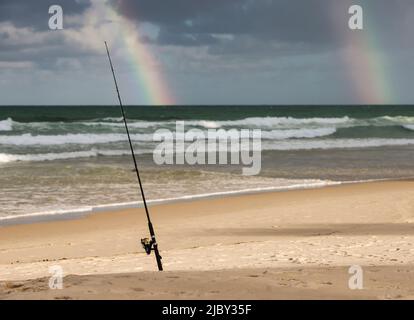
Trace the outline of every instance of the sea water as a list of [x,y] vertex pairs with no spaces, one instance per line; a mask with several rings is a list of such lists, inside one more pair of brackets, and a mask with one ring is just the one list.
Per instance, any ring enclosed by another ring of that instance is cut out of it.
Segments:
[[[353,181],[405,178],[414,177],[414,107],[410,106],[177,106],[173,107],[127,106],[127,115],[147,197],[151,203],[251,192],[317,187]],[[140,198],[123,124],[117,106],[2,106],[0,110],[0,225],[14,218],[22,219],[45,216],[52,218],[68,214],[89,212],[114,208],[140,205]],[[152,140],[154,131],[161,128],[174,130],[176,120],[184,120],[187,129],[262,129],[262,170],[259,175],[250,177],[241,175],[241,170],[237,166],[221,165],[190,166],[186,165],[156,166],[152,158],[152,152],[157,143]]]

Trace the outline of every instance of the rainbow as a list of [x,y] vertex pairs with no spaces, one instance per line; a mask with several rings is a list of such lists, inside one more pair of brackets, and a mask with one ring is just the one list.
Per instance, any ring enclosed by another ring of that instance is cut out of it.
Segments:
[[[386,57],[380,47],[378,28],[372,24],[375,20],[369,18],[369,25],[366,23],[369,11],[364,4],[364,30],[350,30],[348,26],[348,11],[346,5],[352,5],[345,0],[340,8],[336,7],[332,8],[335,12],[333,19],[334,28],[343,45],[343,52],[341,55],[347,69],[347,75],[357,101],[362,104],[387,104],[394,103],[391,92],[392,84],[386,79],[390,78],[386,62]],[[336,6],[339,3],[334,2]]]
[[121,15],[109,4],[105,0],[105,9],[107,17],[117,28],[117,34],[119,34],[124,46],[127,50],[129,63],[134,73],[134,80],[133,89],[135,87],[141,101],[145,101],[145,104],[152,105],[171,105],[175,104],[175,100],[168,87],[167,82],[163,77],[160,63],[158,61],[148,45],[144,44],[140,39],[142,38],[137,27],[126,18]]

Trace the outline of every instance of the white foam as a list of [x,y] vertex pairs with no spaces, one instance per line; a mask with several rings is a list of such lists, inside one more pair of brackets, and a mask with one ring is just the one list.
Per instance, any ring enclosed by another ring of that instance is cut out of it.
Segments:
[[[334,125],[354,122],[356,120],[348,117],[336,118],[305,118],[279,117],[251,117],[246,119],[217,121],[199,119],[201,120],[184,120],[184,124],[187,126],[196,126],[208,129],[216,129],[224,126],[235,127],[273,128],[289,128],[290,126],[295,127],[303,125],[313,125],[317,126]],[[38,128],[46,128],[49,126],[79,125],[96,126],[123,127],[124,125],[121,118],[105,118],[103,119],[96,119],[87,121],[65,122],[31,122],[27,123],[15,122],[13,123],[23,126]],[[128,125],[132,128],[145,128],[169,126],[175,126],[176,120],[160,121],[128,120]],[[8,126],[13,122],[10,118],[0,122]]]
[[[169,122],[158,122],[138,121],[128,121],[128,127],[133,128],[143,129],[160,126]],[[114,122],[74,122],[71,124],[77,124],[89,126],[95,127],[93,126],[107,126],[111,127],[124,128],[124,123]]]
[[[211,123],[214,123],[214,128],[225,126],[264,128],[302,128],[306,127],[310,128],[331,126],[340,127],[367,126],[390,126],[397,125],[414,124],[414,117],[402,116],[385,116],[373,118],[351,118],[347,116],[342,117],[321,117],[305,118],[283,117],[251,117],[237,120],[211,121]],[[186,121],[186,124],[203,126],[203,122],[199,120],[197,121]],[[207,122],[205,127],[208,128],[209,122]]]
[[395,116],[393,117],[389,116],[385,116],[381,117],[375,118],[372,120],[379,122],[379,124],[392,124],[396,125],[403,124],[414,124],[414,117],[406,116]]
[[[116,142],[127,141],[127,137],[126,134],[119,134],[115,133],[107,134],[90,134],[80,133],[78,134],[52,135],[36,135],[28,134],[18,135],[0,136],[0,144],[9,145],[52,145],[75,144],[98,144]],[[131,135],[131,138],[136,141],[152,141],[153,134],[148,133],[146,134],[135,134]]]
[[[185,125],[190,126],[201,127],[207,129],[213,129],[225,127],[275,129],[299,129],[308,128],[335,127],[372,126],[414,125],[414,117],[400,116],[385,116],[373,118],[361,119],[352,118],[345,116],[343,117],[321,117],[305,118],[283,117],[251,117],[235,120],[185,120]],[[107,117],[109,118],[96,119],[84,121],[70,122],[36,122],[24,123],[16,122],[11,119],[0,121],[0,132],[2,127],[6,129],[2,131],[10,131],[11,125],[13,124],[35,128],[42,128],[53,127],[57,125],[62,126],[84,125],[89,126],[102,126],[123,128],[122,118]],[[175,125],[176,120],[158,121],[150,121],[129,119],[128,123],[131,128],[143,129],[161,127],[170,127]]]
[[403,125],[404,128],[409,130],[413,130],[414,132],[414,125]]
[[313,129],[292,129],[280,130],[262,131],[262,139],[273,139],[280,140],[292,138],[313,138],[327,136],[334,134],[336,132],[336,128],[317,128]]
[[[85,133],[58,135],[33,135],[28,133],[21,135],[14,135],[0,136],[0,144],[7,145],[25,146],[36,145],[53,145],[76,144],[80,145],[101,144],[127,141],[127,136],[123,133],[111,133],[99,134]],[[336,130],[335,128],[316,128],[314,129],[277,130],[267,131],[262,131],[262,137],[266,139],[277,139],[300,138],[310,138],[324,136],[333,134]],[[138,133],[131,135],[131,140],[139,142],[153,142],[154,133]],[[237,138],[239,134],[230,130],[227,132],[218,132],[218,137],[223,139],[232,138]],[[179,132],[175,137],[182,139],[184,136]],[[162,135],[162,140],[166,140],[168,139]],[[206,136],[204,133],[202,136]]]
[[1,120],[0,123],[0,131],[12,131],[13,124],[13,120],[10,118],[9,118],[5,120]]
[[[128,126],[132,128],[136,128],[141,129],[157,127],[175,126],[176,122],[171,120],[169,121],[154,121],[132,120],[128,120]],[[183,122],[187,126],[196,126],[203,127],[207,129],[221,128],[221,125],[219,121],[199,120],[187,120]],[[91,126],[101,126],[120,127],[124,127],[124,123],[120,122],[102,122],[99,121],[95,122],[77,122],[80,124]]]
[[[414,139],[380,139],[371,138],[367,139],[325,139],[321,140],[303,139],[277,140],[279,141],[263,140],[261,144],[261,150],[270,150],[281,151],[292,150],[333,149],[360,148],[388,146],[401,146],[414,145]],[[116,156],[129,155],[131,150],[115,150],[97,149],[93,148],[93,150],[56,153],[24,154],[12,154],[0,153],[0,163],[5,163],[19,161],[46,161],[93,157],[104,156]],[[151,148],[140,149],[135,151],[138,154],[149,154],[155,151]],[[218,145],[218,151],[228,151],[228,144],[222,145]],[[174,149],[166,149],[165,153],[174,153]],[[255,151],[260,151],[257,147]]]
[[262,150],[300,150],[323,149],[332,149],[355,148],[380,147],[383,146],[395,146],[414,145],[414,139],[394,139],[372,138],[368,138],[364,139],[335,139],[313,140],[283,140],[275,142],[274,141],[270,142],[262,141]]
[[345,117],[335,118],[304,118],[282,117],[252,117],[239,120],[221,121],[217,122],[222,125],[229,126],[235,125],[238,126],[249,126],[261,128],[267,127],[290,126],[296,126],[305,124],[322,125],[332,125],[348,123],[354,120],[346,116]]
[[123,118],[121,117],[108,117],[101,119],[96,119],[91,121],[99,121],[97,122],[101,121],[114,122],[112,121],[118,122],[122,122],[123,120]]
[[[99,150],[93,149],[89,151],[80,151],[70,152],[54,153],[32,154],[22,154],[24,155],[16,154],[10,154],[0,153],[0,163],[6,163],[20,161],[47,161],[60,160],[80,158],[85,158],[103,156],[115,156],[130,155],[131,151],[129,150]],[[144,150],[140,150],[134,152],[137,154],[150,153],[152,150]]]
[[[212,129],[220,128],[221,126],[219,122],[215,121],[199,120],[201,121],[194,122],[196,123],[192,122],[192,123],[205,128]],[[191,123],[190,124],[191,126]]]

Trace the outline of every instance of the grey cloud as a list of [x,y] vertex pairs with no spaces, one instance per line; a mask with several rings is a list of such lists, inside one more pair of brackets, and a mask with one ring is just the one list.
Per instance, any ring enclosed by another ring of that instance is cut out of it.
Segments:
[[[177,0],[173,1],[157,0],[113,0],[112,5],[121,13],[130,19],[137,22],[149,22],[160,26],[160,31],[157,43],[163,45],[217,45],[223,48],[211,51],[225,53],[227,48],[233,52],[237,45],[243,50],[241,43],[249,37],[265,43],[270,41],[284,43],[305,44],[309,50],[324,50],[328,48],[340,47],[343,43],[343,33],[347,32],[348,8],[356,1],[346,0],[258,0],[254,1],[250,0]],[[366,27],[368,32],[377,33],[382,37],[384,42],[397,46],[404,46],[409,44],[397,34],[406,34],[414,28],[414,21],[410,15],[414,10],[414,2],[407,0],[365,0],[360,3],[365,9]],[[211,35],[232,34],[238,43],[216,41]]]
[[[48,23],[50,17],[48,10],[51,5],[61,5],[63,9],[64,15],[71,15],[80,14],[86,10],[90,5],[89,0],[39,0],[33,1],[11,0],[1,0],[0,5],[0,24],[3,24],[3,29],[0,29],[0,61],[31,61],[39,68],[45,70],[51,70],[55,67],[57,59],[62,58],[77,58],[81,56],[85,59],[94,54],[81,48],[75,48],[65,45],[64,39],[59,32],[49,30]],[[82,26],[69,26],[65,23],[64,27],[75,28]],[[16,37],[15,32],[22,32],[21,36],[17,33]]]
[[[219,44],[219,40],[210,34],[190,33],[175,33],[161,29],[160,33],[157,38],[157,43],[161,43],[164,45],[191,46]],[[152,40],[148,42],[153,42]]]
[[263,0],[259,1],[239,0],[225,1],[215,0],[205,1],[189,0],[167,1],[156,0],[150,1],[140,0],[136,1],[128,0],[118,0],[113,2],[114,7],[128,18],[143,22],[149,22],[159,25],[163,36],[160,40],[168,39],[165,34],[178,35],[202,35],[219,34],[250,35],[267,40],[274,39],[285,41],[324,41],[333,39],[332,27],[330,29],[331,18],[325,8],[327,2],[322,0],[306,1],[289,0],[271,1]]

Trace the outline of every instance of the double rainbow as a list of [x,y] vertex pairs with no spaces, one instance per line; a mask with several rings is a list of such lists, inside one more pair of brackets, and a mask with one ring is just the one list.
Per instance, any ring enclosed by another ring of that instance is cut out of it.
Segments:
[[[348,25],[349,15],[346,14],[351,1],[326,3],[332,6],[331,17],[336,34],[340,39],[342,46],[342,57],[346,66],[348,80],[352,87],[352,91],[357,102],[363,104],[383,104],[392,103],[392,86],[389,80],[385,56],[379,45],[377,28],[371,24],[375,21],[370,19],[371,25],[365,25],[364,30],[349,30]],[[140,99],[151,105],[170,105],[176,103],[163,76],[160,64],[157,60],[149,45],[143,42],[139,29],[130,21],[117,12],[115,8],[105,1],[105,5],[108,17],[117,27],[118,32],[128,53],[130,65],[134,72],[135,82],[134,86],[139,94]],[[122,6],[123,2],[119,0],[118,5]],[[370,10],[364,10],[365,15]]]

